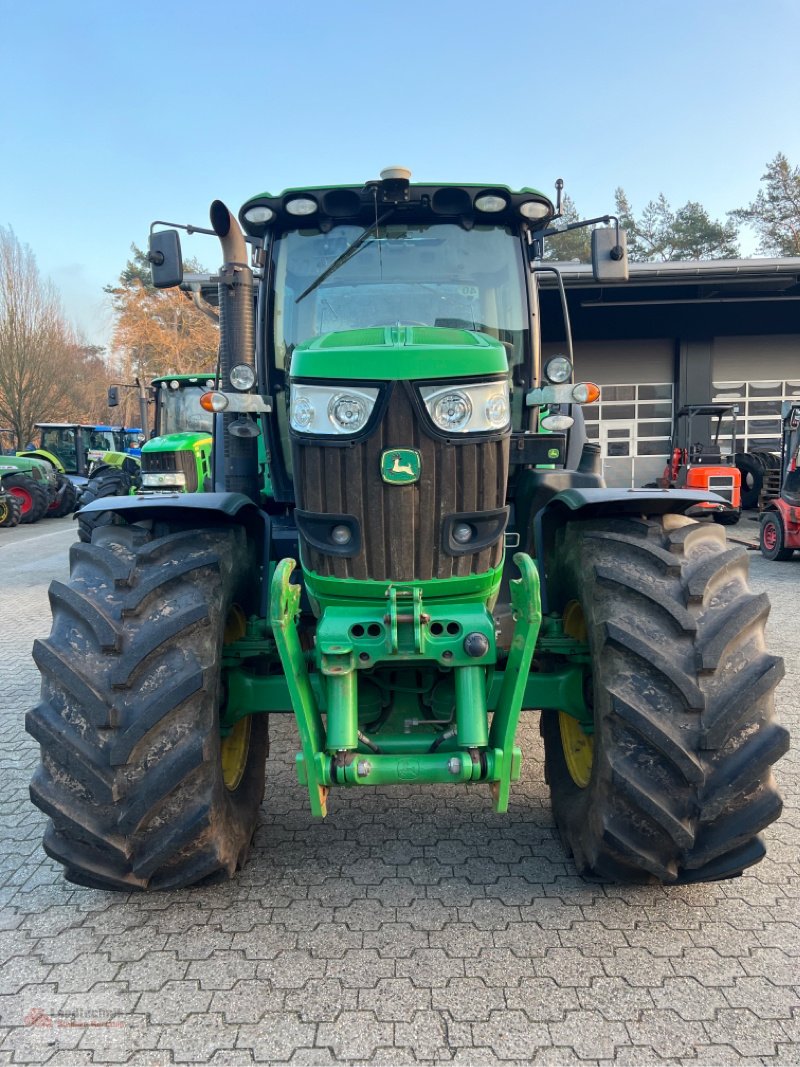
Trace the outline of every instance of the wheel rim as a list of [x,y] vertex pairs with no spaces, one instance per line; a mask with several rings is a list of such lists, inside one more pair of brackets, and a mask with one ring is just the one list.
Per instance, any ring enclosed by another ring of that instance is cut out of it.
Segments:
[[[586,788],[590,782],[593,763],[593,738],[585,733],[578,720],[565,712],[559,711],[559,726],[563,753],[566,765],[573,782],[580,788]],[[568,603],[563,614],[563,628],[566,635],[581,641],[586,641],[587,632],[584,614],[578,602],[573,600]]]
[[28,514],[32,509],[33,504],[31,495],[24,489],[16,486],[10,489],[10,493],[19,499],[21,510],[21,515],[24,516]]
[[[248,759],[251,730],[251,720],[248,716],[239,720],[229,733],[221,739],[221,762],[224,785],[230,791],[234,791],[241,783]],[[242,638],[246,632],[246,620],[243,612],[238,606],[234,606],[229,613],[226,621],[223,642],[229,644]]]
[[764,546],[768,551],[772,551],[777,547],[778,538],[777,527],[772,521],[766,521],[763,527],[763,540]]

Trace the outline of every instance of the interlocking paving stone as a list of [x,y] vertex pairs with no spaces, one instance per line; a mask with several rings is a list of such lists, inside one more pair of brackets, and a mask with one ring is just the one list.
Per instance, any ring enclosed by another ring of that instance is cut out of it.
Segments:
[[[4,569],[0,650],[11,684],[0,712],[4,742],[0,764],[0,1063],[64,1065],[124,1063],[133,1067],[204,1063],[227,1067],[266,1064],[571,1064],[788,1064],[800,1062],[800,757],[794,748],[775,770],[786,802],[784,818],[767,830],[768,860],[732,882],[678,887],[604,885],[582,881],[562,852],[549,810],[536,717],[524,718],[520,740],[525,759],[507,817],[491,812],[486,789],[408,789],[337,792],[326,824],[312,822],[292,765],[296,742],[292,721],[273,716],[266,799],[250,863],[232,883],[151,896],[90,890],[69,885],[40,848],[44,817],[29,803],[27,789],[39,750],[23,729],[24,712],[37,700],[38,676],[29,654],[33,639],[49,631],[47,586],[51,577],[63,578],[74,525],[66,518],[31,527],[25,539],[0,544]],[[769,647],[787,660],[787,679],[777,694],[782,721],[800,737],[800,650],[795,622],[800,559],[774,565],[752,555],[753,588],[772,597]],[[32,537],[41,526],[49,535],[34,550]]]

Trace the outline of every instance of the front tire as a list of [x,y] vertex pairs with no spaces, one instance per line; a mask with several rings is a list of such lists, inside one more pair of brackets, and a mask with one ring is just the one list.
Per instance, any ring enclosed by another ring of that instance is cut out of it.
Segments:
[[759,545],[762,556],[771,561],[788,561],[793,555],[794,549],[785,547],[785,534],[783,522],[778,512],[773,511],[762,514],[759,535]]
[[13,494],[0,491],[0,528],[11,528],[19,525],[21,514],[21,505],[19,499]]
[[24,524],[34,523],[40,520],[46,513],[48,506],[48,498],[44,489],[33,479],[24,474],[9,476],[3,480],[3,486],[8,492],[17,497],[20,505],[20,522]]
[[[89,479],[81,493],[78,503],[80,509],[96,499],[113,496],[125,496],[129,494],[133,483],[129,474],[118,468],[106,467]],[[124,525],[124,521],[112,512],[102,512],[78,513],[78,538],[85,543],[90,543],[95,530],[115,525]]]
[[91,545],[73,543],[69,583],[54,581],[49,589],[54,621],[49,639],[35,642],[34,657],[42,675],[41,702],[27,714],[26,728],[41,745],[41,761],[31,784],[31,800],[51,818],[43,840],[45,851],[64,866],[67,880],[109,889],[160,889],[187,886],[213,877],[231,876],[247,857],[263,795],[268,739],[266,716],[257,715],[233,731],[232,753],[220,733],[220,710],[224,695],[221,650],[251,606],[253,566],[245,534],[241,528],[178,531],[158,538],[137,525],[98,530]]
[[734,877],[765,854],[759,832],[780,815],[781,805],[770,767],[788,748],[788,733],[774,721],[773,692],[783,673],[783,661],[765,652],[763,632],[769,608],[766,596],[751,593],[747,584],[747,556],[743,548],[726,548],[724,531],[715,524],[669,515],[659,519],[611,519],[569,524],[559,532],[548,570],[548,582],[566,619],[582,619],[591,657],[586,700],[594,709],[588,772],[585,751],[575,770],[575,755],[566,750],[559,712],[543,712],[541,726],[554,815],[564,843],[582,873],[622,882],[690,882]]

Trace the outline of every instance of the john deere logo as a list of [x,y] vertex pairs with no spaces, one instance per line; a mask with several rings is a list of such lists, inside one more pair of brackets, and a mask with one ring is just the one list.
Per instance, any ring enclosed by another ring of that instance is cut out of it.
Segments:
[[420,478],[421,462],[420,454],[417,450],[400,448],[383,451],[381,458],[381,477],[388,484],[410,484],[416,482]]

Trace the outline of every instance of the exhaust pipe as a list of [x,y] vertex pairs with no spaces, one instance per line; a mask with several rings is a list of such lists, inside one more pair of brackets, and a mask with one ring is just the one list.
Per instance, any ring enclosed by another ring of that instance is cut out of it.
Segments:
[[[219,273],[220,387],[225,392],[230,386],[230,371],[235,365],[246,364],[255,369],[255,316],[252,272],[248,264],[247,244],[237,220],[222,201],[215,199],[210,208],[211,226],[221,243],[223,255],[223,265]],[[230,430],[239,417],[234,415],[222,415],[223,432],[220,441],[223,451],[224,491],[244,494],[259,504],[257,438],[240,436]]]

